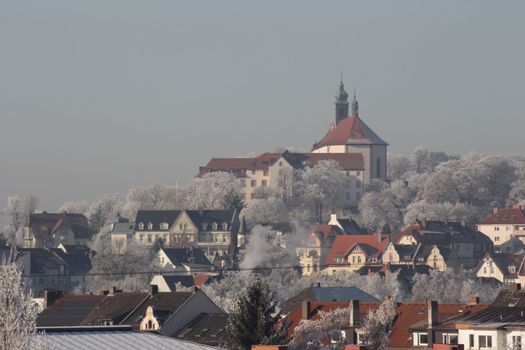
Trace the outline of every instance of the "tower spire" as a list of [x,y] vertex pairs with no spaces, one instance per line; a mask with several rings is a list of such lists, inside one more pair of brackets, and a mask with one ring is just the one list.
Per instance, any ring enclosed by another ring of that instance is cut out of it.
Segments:
[[354,86],[354,92],[352,104],[352,115],[354,116],[358,116],[358,111],[359,107],[358,102],[356,96],[356,90]]
[[341,77],[340,84],[335,96],[336,100],[335,103],[335,107],[336,125],[343,119],[347,117],[348,115],[349,102],[348,101],[348,93],[345,91],[344,87],[342,71],[341,72]]

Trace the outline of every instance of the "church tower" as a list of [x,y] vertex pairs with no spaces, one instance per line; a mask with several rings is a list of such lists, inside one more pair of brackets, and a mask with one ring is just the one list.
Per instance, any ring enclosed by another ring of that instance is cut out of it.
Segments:
[[349,116],[349,110],[348,93],[345,91],[343,81],[341,76],[340,86],[335,96],[336,99],[335,106],[336,125],[340,123],[343,119]]

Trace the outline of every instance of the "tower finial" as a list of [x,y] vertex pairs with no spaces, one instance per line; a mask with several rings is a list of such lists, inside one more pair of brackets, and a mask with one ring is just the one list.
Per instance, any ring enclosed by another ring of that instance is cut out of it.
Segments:
[[358,116],[358,111],[359,107],[356,96],[356,89],[354,86],[354,95],[352,103],[352,115],[354,116]]
[[344,85],[343,82],[343,70],[341,70],[340,73],[340,85]]

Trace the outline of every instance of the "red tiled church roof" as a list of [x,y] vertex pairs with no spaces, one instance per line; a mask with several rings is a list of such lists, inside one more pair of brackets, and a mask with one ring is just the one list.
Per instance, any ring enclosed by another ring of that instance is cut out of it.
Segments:
[[360,144],[370,144],[387,145],[387,143],[383,140],[358,117],[356,115],[347,117],[342,120],[334,127],[330,129],[323,139],[314,145],[314,150],[324,146],[335,145]]

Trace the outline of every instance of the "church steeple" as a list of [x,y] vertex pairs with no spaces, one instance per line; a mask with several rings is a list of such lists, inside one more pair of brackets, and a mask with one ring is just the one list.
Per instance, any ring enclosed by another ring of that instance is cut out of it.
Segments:
[[354,87],[354,94],[352,104],[352,116],[358,116],[358,112],[359,106],[356,97],[356,91]]
[[345,90],[344,87],[342,73],[341,75],[341,79],[339,88],[335,96],[336,99],[335,106],[336,125],[350,114],[348,112],[349,110],[348,94]]

